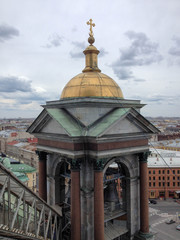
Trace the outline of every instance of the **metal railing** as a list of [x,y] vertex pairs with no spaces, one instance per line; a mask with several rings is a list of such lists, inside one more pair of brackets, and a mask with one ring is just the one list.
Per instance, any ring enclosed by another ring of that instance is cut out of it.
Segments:
[[20,181],[8,170],[0,163],[0,236],[13,237],[17,239],[47,239],[58,240],[62,239],[61,234],[62,230],[61,217],[56,210],[51,207],[36,194],[30,189]]

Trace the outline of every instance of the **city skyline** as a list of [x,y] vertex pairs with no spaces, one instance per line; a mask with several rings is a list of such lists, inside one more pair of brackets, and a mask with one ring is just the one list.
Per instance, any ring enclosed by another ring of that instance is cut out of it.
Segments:
[[93,29],[95,40],[94,44],[100,52],[98,59],[98,65],[102,72],[113,78],[120,86],[126,99],[140,99],[142,104],[147,104],[142,110],[142,115],[153,117],[161,116],[168,117],[180,117],[179,109],[180,105],[180,83],[178,78],[180,73],[180,35],[178,23],[180,19],[179,13],[180,9],[180,4],[179,0],[148,2],[138,0],[134,1],[116,0],[112,2],[99,0],[88,2],[80,0],[75,2],[71,1],[44,0],[26,2],[22,0],[13,1],[9,0],[2,0],[0,4],[0,52],[0,106],[1,118],[28,117],[35,117],[41,112],[43,104],[47,101],[60,99],[61,92],[68,81],[83,70],[85,62],[83,51],[88,45],[89,27],[86,23],[91,17],[96,25]]

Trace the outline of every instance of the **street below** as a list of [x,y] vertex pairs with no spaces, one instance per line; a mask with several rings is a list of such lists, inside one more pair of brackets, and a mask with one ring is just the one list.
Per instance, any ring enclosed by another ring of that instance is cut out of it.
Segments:
[[[150,228],[151,232],[155,233],[155,239],[158,240],[180,240],[180,231],[176,229],[176,225],[180,225],[180,204],[172,199],[168,199],[166,200],[157,200],[157,204],[154,204],[150,203],[149,206],[149,212]],[[175,223],[169,224],[165,222],[171,219],[172,219],[176,222]]]

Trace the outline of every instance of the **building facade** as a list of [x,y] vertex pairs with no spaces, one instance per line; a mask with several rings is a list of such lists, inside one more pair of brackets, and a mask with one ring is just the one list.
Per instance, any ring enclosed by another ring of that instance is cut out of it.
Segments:
[[179,194],[177,194],[180,190],[180,154],[178,151],[174,151],[159,149],[151,149],[151,154],[148,158],[148,167],[149,189],[149,197],[150,199],[155,198],[160,199],[175,198],[179,198]]

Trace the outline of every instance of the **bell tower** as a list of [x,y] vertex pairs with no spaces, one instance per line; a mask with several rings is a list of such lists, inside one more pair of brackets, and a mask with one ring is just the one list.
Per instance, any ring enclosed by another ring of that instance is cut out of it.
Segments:
[[91,19],[86,23],[90,26],[90,31],[88,40],[89,46],[84,50],[85,58],[85,67],[83,71],[68,82],[62,91],[60,100],[47,102],[43,107],[44,109],[27,130],[38,138],[37,150],[39,155],[39,194],[42,198],[59,211],[62,217],[61,235],[62,239],[82,240],[139,239],[153,239],[153,235],[149,233],[148,202],[147,159],[149,150],[148,143],[149,138],[158,131],[149,121],[140,114],[140,110],[144,105],[138,100],[131,100],[125,99],[121,89],[113,79],[102,73],[98,66],[98,56],[99,52],[93,44],[95,41],[92,29],[95,25]]

